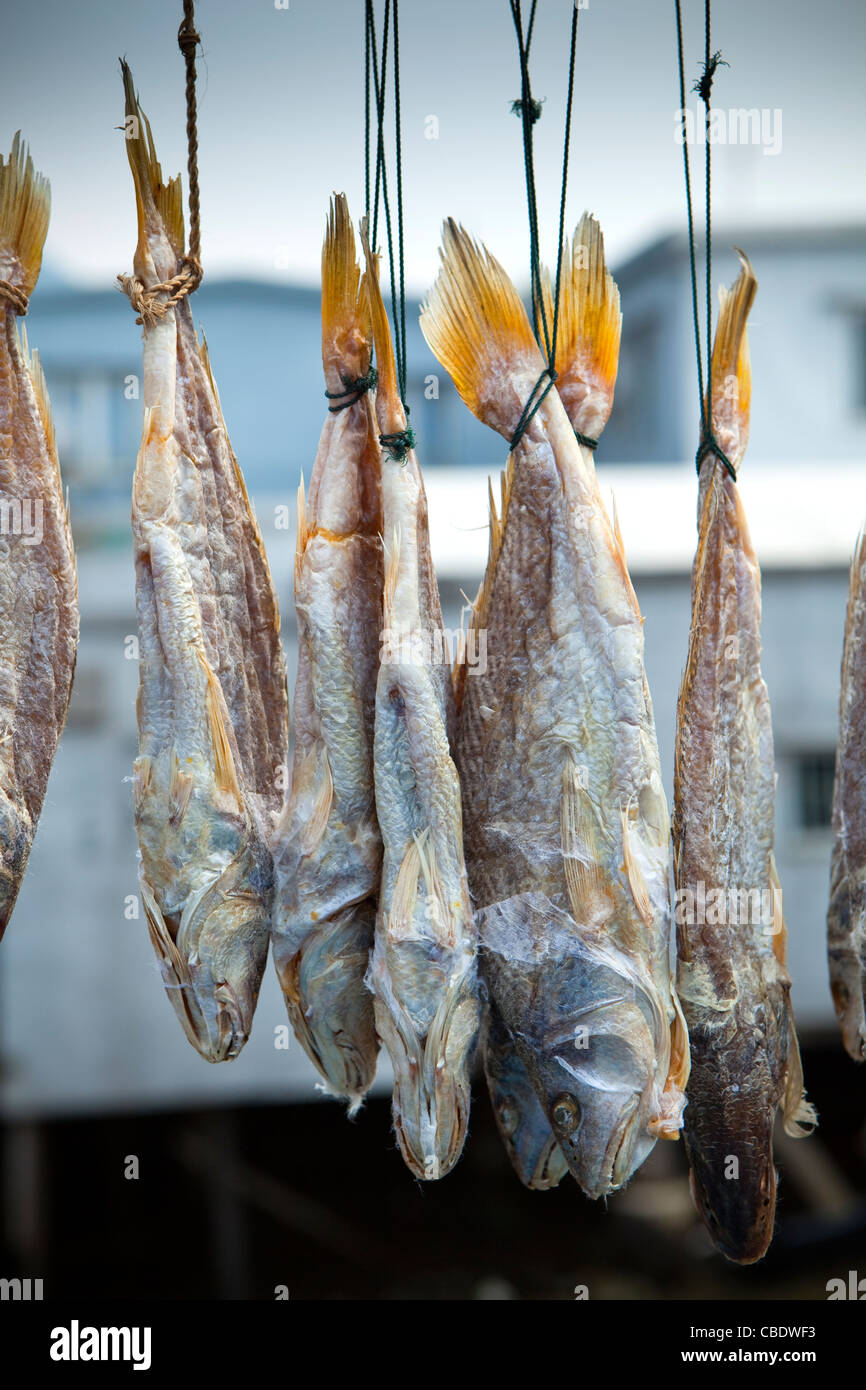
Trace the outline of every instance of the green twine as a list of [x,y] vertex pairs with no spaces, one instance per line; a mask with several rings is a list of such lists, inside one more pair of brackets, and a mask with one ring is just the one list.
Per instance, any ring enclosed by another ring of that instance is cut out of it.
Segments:
[[405,429],[397,432],[379,435],[379,443],[386,452],[386,457],[405,466],[409,450],[414,449],[416,441],[415,431],[408,425]]
[[328,407],[330,413],[337,413],[357,403],[365,393],[376,387],[378,380],[378,374],[375,367],[371,366],[365,375],[353,378],[340,374],[344,389],[335,392],[325,391],[326,399],[338,400],[344,396],[351,397],[338,405]]

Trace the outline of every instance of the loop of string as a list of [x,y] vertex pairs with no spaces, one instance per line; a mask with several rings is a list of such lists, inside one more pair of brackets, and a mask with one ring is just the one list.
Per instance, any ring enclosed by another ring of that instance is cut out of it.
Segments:
[[18,316],[23,316],[27,313],[29,302],[28,296],[20,289],[4,279],[0,279],[0,299],[4,299],[9,302]]
[[120,288],[127,296],[137,315],[136,322],[150,328],[167,314],[168,310],[197,289],[203,277],[201,258],[200,203],[198,172],[198,154],[195,52],[201,40],[194,23],[194,0],[183,0],[183,19],[179,27],[177,41],[185,62],[186,74],[186,128],[188,152],[188,169],[189,245],[177,274],[162,282],[146,287],[134,275],[117,276]]
[[[390,275],[394,349],[398,389],[402,406],[408,420],[410,410],[406,400],[406,333],[400,73],[399,42],[399,0],[385,0],[382,35],[381,56],[377,51],[374,7],[373,0],[366,0],[365,11],[365,193],[367,225],[371,228],[371,248],[376,250],[380,193],[384,212]],[[392,66],[394,82],[396,203],[396,258],[395,253],[395,230],[391,212],[384,148],[384,124],[389,32],[393,4],[393,53]],[[403,431],[378,436],[380,444],[394,461],[403,462],[409,450],[415,446],[415,433],[408,425]],[[370,120],[371,75],[377,128],[375,173],[371,208],[370,147],[371,143]]]
[[568,87],[564,138],[556,271],[552,325],[548,328],[542,287],[533,145],[533,127],[541,114],[542,103],[532,97],[529,69],[529,56],[538,0],[532,0],[525,38],[520,0],[509,0],[517,39],[521,76],[521,97],[510,107],[522,119],[525,175],[530,236],[530,266],[533,331],[546,363],[524,407],[510,442],[511,452],[517,447],[528,426],[557,379],[555,364],[559,314],[559,301],[564,241],[564,229],[578,17],[578,6],[573,6],[571,30]]
[[720,461],[731,478],[736,482],[736,470],[714,435],[711,416],[712,384],[712,236],[711,213],[711,93],[714,76],[719,66],[728,66],[720,52],[711,53],[711,0],[705,0],[705,34],[703,70],[701,77],[691,89],[699,95],[705,106],[705,202],[706,330],[707,336],[706,387],[705,391],[698,299],[694,221],[686,124],[684,57],[681,0],[675,0],[678,53],[680,106],[682,124],[682,142],[687,211],[693,324],[694,329],[700,406],[701,436],[695,460],[696,470],[699,474],[704,459],[711,456]]
[[377,385],[378,379],[378,374],[375,366],[371,366],[365,375],[354,378],[342,376],[343,389],[335,392],[325,391],[326,398],[333,400],[340,400],[340,404],[329,406],[329,413],[338,413],[357,403],[366,393]]

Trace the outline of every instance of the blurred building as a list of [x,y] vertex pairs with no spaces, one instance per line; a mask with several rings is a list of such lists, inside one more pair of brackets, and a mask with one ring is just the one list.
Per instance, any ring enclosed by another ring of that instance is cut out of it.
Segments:
[[[82,639],[69,723],[59,749],[30,866],[1,954],[3,1107],[11,1117],[312,1097],[315,1074],[294,1041],[287,1052],[276,1046],[286,1013],[269,967],[250,1043],[232,1066],[210,1067],[189,1048],[163,992],[139,902],[130,777],[135,750],[136,632],[128,519],[130,486],[140,431],[140,331],[117,291],[76,290],[45,271],[26,324],[45,365],[79,550]],[[749,329],[755,380],[752,438],[741,486],[764,576],[764,669],[773,705],[778,772],[777,855],[785,897],[795,1002],[804,1035],[832,1026],[823,939],[830,847],[828,819],[836,734],[839,667],[851,549],[866,509],[866,243],[862,229],[754,233],[747,242],[761,286]],[[618,270],[625,320],[615,409],[598,455],[602,486],[614,491],[632,574],[646,619],[647,662],[669,795],[676,697],[686,653],[696,490],[697,400],[686,243],[675,236],[658,242]],[[251,282],[205,282],[194,298],[195,319],[204,325],[233,443],[256,504],[283,608],[284,637],[293,685],[295,645],[290,586],[294,544],[294,500],[300,471],[309,472],[324,414],[317,291]],[[430,497],[432,539],[449,625],[458,626],[462,592],[474,593],[486,556],[486,478],[505,462],[506,442],[472,419],[421,338],[413,305],[408,324],[409,399]],[[732,282],[737,258],[719,251],[713,278]]]

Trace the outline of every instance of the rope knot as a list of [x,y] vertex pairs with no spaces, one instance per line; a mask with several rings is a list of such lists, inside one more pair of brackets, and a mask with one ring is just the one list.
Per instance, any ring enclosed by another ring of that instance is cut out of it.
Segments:
[[392,433],[380,434],[379,439],[380,446],[386,450],[386,457],[405,466],[408,451],[415,447],[416,439],[414,430],[408,425],[406,429]]
[[[544,99],[538,100],[530,97],[529,104],[528,117],[530,124],[534,125],[541,116]],[[522,117],[524,112],[524,101],[521,99],[516,99],[511,104],[510,109],[512,113]]]
[[28,296],[20,289],[4,279],[0,279],[0,299],[6,299],[12,306],[16,315],[23,316],[27,313],[29,301]]
[[195,29],[193,22],[190,18],[185,17],[179,28],[177,39],[179,48],[185,58],[196,49],[201,42],[201,37]]
[[356,378],[340,375],[344,389],[336,392],[325,391],[326,398],[333,400],[339,400],[344,396],[351,397],[337,405],[333,405],[328,407],[330,413],[338,413],[357,403],[368,391],[375,388],[378,382],[378,372],[372,364],[365,375]]
[[699,94],[705,105],[709,106],[713,80],[718,66],[730,66],[722,57],[721,52],[717,51],[703,66],[703,72],[701,77],[693,86],[692,90]]
[[696,471],[700,475],[701,466],[705,458],[712,455],[723,465],[732,480],[736,482],[737,476],[735,468],[722,449],[711,430],[705,431],[702,435],[695,459]]
[[195,255],[190,253],[184,256],[178,273],[166,281],[147,287],[133,275],[117,275],[118,287],[126,295],[137,315],[136,322],[149,328],[165,317],[167,311],[199,287],[203,275],[202,265]]

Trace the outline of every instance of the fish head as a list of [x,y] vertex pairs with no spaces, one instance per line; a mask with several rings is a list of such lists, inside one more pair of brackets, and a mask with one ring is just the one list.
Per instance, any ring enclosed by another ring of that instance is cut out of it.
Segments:
[[554,1135],[574,1176],[585,1193],[594,1199],[622,1187],[647,1157],[662,1131],[660,1090],[667,1072],[668,1030],[662,1036],[659,1004],[648,981],[643,986],[613,951],[582,950],[576,942],[573,952],[545,969],[543,986],[538,994],[544,1013],[526,1058]]
[[[709,1144],[702,1153],[697,1145],[688,1149],[690,1165],[690,1188],[694,1204],[716,1246],[727,1259],[738,1264],[751,1264],[762,1258],[772,1239],[775,1217],[777,1175],[773,1159],[773,1118],[767,1113],[756,1123],[750,1119],[747,1146],[741,1154],[724,1154]],[[732,1164],[732,1159],[738,1159],[736,1170]]]
[[464,1144],[470,1105],[470,1073],[480,1020],[474,953],[468,950],[455,953],[443,951],[440,962],[433,961],[425,944],[414,940],[390,945],[386,952],[377,945],[371,964],[370,979],[375,991],[375,1016],[377,1029],[390,1054],[394,1072],[392,1115],[396,1136],[407,1167],[421,1180],[434,1180],[445,1176],[458,1160]]
[[513,1039],[495,1010],[491,1008],[486,1027],[484,1051],[484,1067],[498,1130],[512,1165],[523,1184],[533,1190],[545,1190],[558,1185],[567,1170],[566,1162]]

